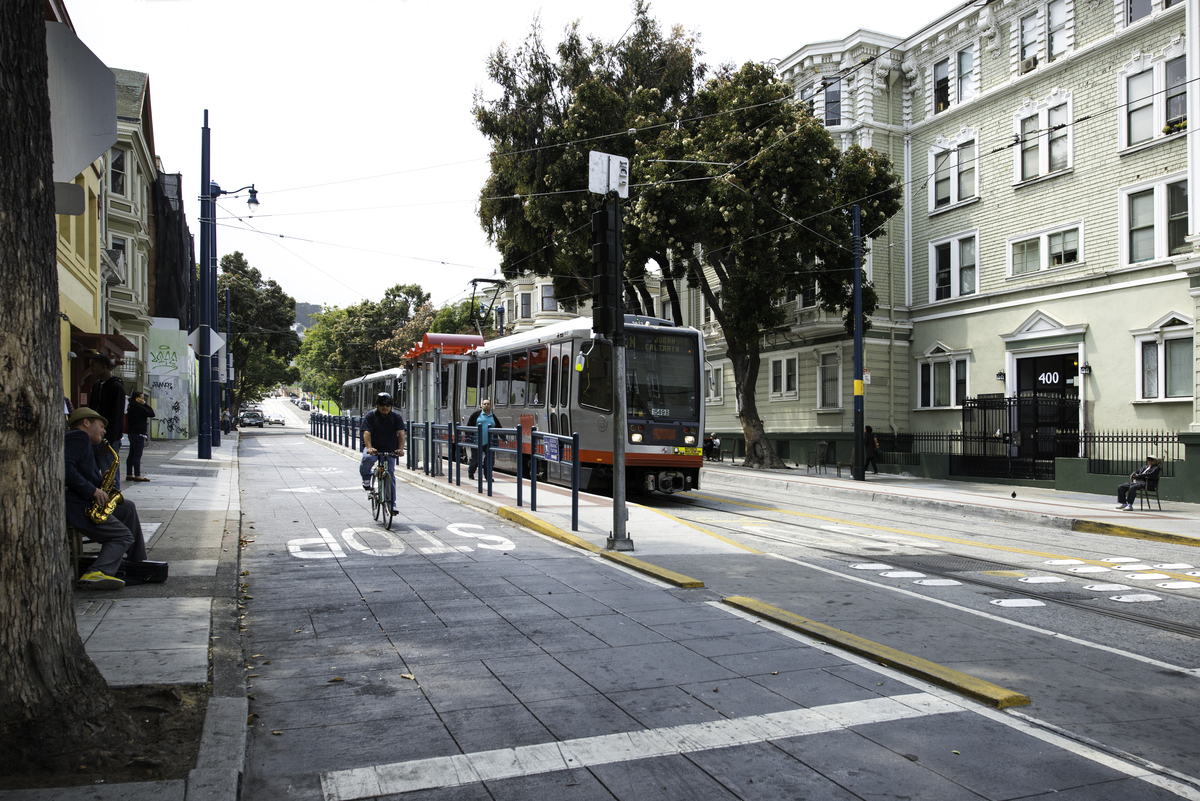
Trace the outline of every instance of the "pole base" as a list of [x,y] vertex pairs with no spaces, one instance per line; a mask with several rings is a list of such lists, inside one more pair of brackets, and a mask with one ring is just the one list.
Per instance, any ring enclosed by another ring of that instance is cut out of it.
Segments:
[[617,538],[609,536],[607,539],[606,549],[618,551],[634,551],[634,544],[631,538],[627,537],[623,538]]

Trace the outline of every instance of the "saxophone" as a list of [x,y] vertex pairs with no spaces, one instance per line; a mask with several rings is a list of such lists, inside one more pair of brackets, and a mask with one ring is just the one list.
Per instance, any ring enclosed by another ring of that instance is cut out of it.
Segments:
[[120,491],[115,488],[119,469],[119,456],[112,446],[106,442],[107,447],[113,456],[113,460],[103,476],[100,488],[108,495],[109,501],[103,506],[97,501],[93,501],[87,510],[88,517],[97,525],[107,522],[109,517],[118,505],[123,503],[124,499]]

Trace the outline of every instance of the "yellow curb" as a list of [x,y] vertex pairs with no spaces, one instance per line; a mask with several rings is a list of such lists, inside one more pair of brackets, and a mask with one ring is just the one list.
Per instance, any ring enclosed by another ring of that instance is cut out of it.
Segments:
[[678,587],[685,588],[701,588],[705,586],[702,581],[646,562],[619,552],[602,550],[598,554],[603,558],[610,560]]
[[1090,533],[1196,547],[1200,547],[1200,539],[1192,537],[1093,521],[1076,519],[1072,524],[1072,531],[1083,533]]
[[577,536],[564,531],[517,507],[501,506],[495,511],[499,516],[517,523],[552,538],[594,553],[602,552],[601,548]]
[[764,603],[755,599],[741,596],[722,598],[724,603],[751,613],[793,630],[817,637],[826,642],[946,688],[956,691],[999,709],[1031,704],[1029,697],[964,673],[877,643]]

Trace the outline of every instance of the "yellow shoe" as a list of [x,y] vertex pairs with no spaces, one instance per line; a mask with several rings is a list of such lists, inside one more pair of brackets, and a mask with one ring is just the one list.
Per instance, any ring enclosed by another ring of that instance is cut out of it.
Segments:
[[125,582],[118,578],[106,575],[98,571],[95,571],[84,574],[78,581],[76,585],[83,589],[100,590],[117,590],[121,589],[125,586]]

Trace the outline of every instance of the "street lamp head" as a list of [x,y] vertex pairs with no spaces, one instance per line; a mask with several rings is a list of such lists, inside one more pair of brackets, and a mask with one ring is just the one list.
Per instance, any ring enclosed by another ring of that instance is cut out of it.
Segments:
[[247,202],[250,215],[253,216],[257,211],[259,206],[259,202],[257,198],[257,191],[253,185],[249,189],[249,198]]

